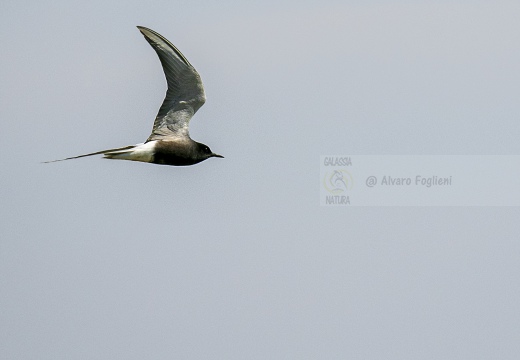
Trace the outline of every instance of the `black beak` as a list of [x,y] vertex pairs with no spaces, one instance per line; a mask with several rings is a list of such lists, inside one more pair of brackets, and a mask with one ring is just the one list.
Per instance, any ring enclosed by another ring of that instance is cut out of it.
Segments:
[[211,156],[212,157],[224,158],[224,156],[218,154],[212,153]]

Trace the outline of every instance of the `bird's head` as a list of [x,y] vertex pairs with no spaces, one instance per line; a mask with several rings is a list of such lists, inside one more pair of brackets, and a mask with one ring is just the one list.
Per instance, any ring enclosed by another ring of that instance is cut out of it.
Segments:
[[214,153],[211,150],[207,145],[201,143],[197,143],[197,154],[201,159],[201,161],[205,160],[211,157],[225,158],[224,157],[224,156]]

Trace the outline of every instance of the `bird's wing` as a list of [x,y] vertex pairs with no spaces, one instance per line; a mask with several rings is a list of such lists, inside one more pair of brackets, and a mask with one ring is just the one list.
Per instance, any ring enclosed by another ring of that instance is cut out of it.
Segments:
[[147,141],[156,140],[166,137],[189,137],[189,122],[191,118],[195,113],[205,102],[205,95],[203,85],[200,77],[196,70],[176,47],[165,38],[153,30],[139,26],[137,27],[157,53],[162,65],[166,78],[168,87],[165,98],[159,110],[154,123],[152,132]]

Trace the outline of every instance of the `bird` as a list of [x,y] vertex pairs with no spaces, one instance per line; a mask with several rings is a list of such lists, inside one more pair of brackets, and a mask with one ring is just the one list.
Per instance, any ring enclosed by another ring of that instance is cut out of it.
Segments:
[[212,152],[207,145],[192,140],[189,133],[189,123],[192,117],[205,102],[206,98],[203,84],[199,74],[186,58],[173,44],[160,34],[148,28],[141,26],[137,26],[138,29],[157,54],[161,63],[167,82],[167,88],[166,95],[155,119],[151,134],[144,143],[99,151],[91,153],[45,162],[49,163],[103,154],[104,158],[145,162],[162,165],[181,166],[194,165],[212,157],[223,158],[223,156]]

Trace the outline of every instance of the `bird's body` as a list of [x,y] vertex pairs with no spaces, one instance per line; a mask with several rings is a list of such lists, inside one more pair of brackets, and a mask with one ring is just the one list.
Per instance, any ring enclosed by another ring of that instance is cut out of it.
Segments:
[[[172,140],[154,140],[129,147],[109,150],[102,152],[105,158],[112,159],[117,159],[146,162],[165,165],[181,166],[194,165],[210,157],[220,157],[220,155],[213,154],[207,146],[196,142],[188,138],[184,139]],[[81,156],[89,156],[95,154],[87,154]]]
[[196,112],[204,103],[206,99],[202,82],[198,73],[178,49],[165,38],[151,29],[138,26],[138,28],[157,53],[161,62],[166,78],[168,87],[166,96],[160,108],[155,120],[152,132],[148,139],[143,143],[76,156],[55,161],[74,159],[94,155],[103,154],[105,158],[146,162],[165,165],[182,166],[193,165],[212,157],[224,157],[214,153],[205,145],[192,140],[189,134],[189,121]]

